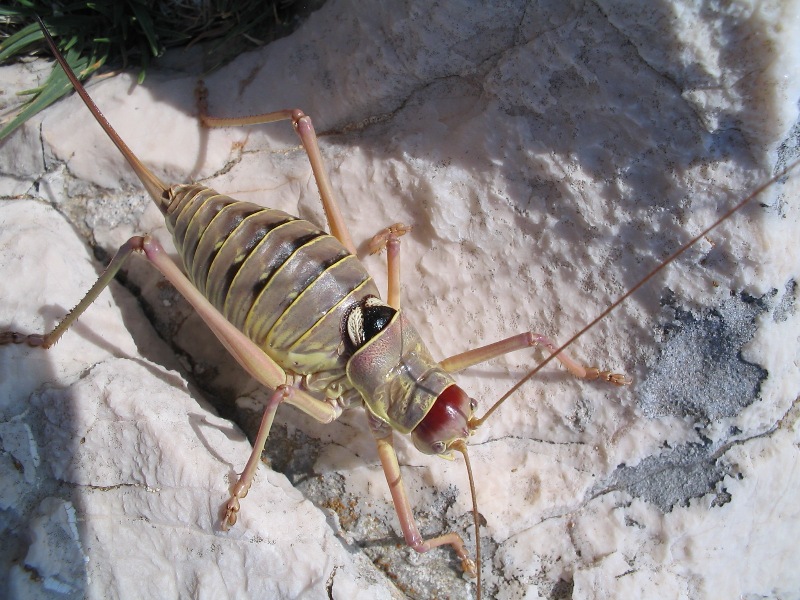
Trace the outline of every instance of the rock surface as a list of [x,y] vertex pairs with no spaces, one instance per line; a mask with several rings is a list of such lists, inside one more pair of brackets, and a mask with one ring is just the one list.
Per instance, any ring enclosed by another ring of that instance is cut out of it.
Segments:
[[[616,2],[547,5],[401,2],[369,4],[331,0],[293,35],[240,59],[207,79],[212,112],[226,117],[297,106],[314,118],[334,187],[358,243],[396,220],[415,226],[403,241],[403,303],[435,356],[446,356],[529,329],[565,341],[683,242],[797,154],[797,110],[800,86],[796,38],[800,20],[797,1],[734,5],[651,2],[646,11]],[[580,360],[629,373],[636,382],[627,390],[578,381],[552,365],[523,387],[470,441],[481,510],[485,598],[641,598],[798,597],[798,423],[797,186],[797,176],[778,185],[705,239],[571,349]],[[327,428],[288,408],[280,412],[269,458],[287,476],[262,468],[234,529],[221,533],[217,521],[231,481],[247,459],[249,447],[241,432],[210,410],[204,397],[236,403],[245,414],[266,395],[228,364],[196,318],[141,260],[126,275],[169,345],[160,342],[132,296],[116,282],[51,351],[0,346],[3,569],[8,597],[263,597],[280,598],[467,597],[475,591],[447,549],[419,556],[405,548],[363,416],[358,409]],[[76,97],[47,110],[0,147],[0,327],[32,332],[51,327],[87,290],[101,268],[85,245],[110,254],[132,234],[151,231],[169,241],[157,211]],[[192,94],[201,68],[193,57],[172,56],[150,73],[144,87],[125,74],[91,85],[89,91],[128,144],[164,181],[198,180],[230,195],[324,222],[307,161],[288,124],[206,131],[196,124]],[[401,441],[403,474],[425,535],[456,529],[474,544],[465,474],[461,464],[426,458]],[[486,408],[542,356],[529,350],[471,369],[458,380]],[[0,70],[4,90],[31,88],[43,69],[36,63]],[[363,259],[384,290],[384,258]]]

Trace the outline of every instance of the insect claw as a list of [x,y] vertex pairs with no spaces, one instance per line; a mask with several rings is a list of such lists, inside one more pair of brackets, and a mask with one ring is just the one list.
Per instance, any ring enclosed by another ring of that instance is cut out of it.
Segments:
[[237,515],[240,509],[239,499],[246,497],[250,487],[251,479],[240,478],[234,486],[230,498],[226,504],[225,510],[225,514],[222,521],[223,530],[227,530],[235,524],[237,520]]
[[31,347],[36,347],[45,346],[45,348],[50,347],[45,345],[45,336],[40,334],[32,334],[26,335],[11,331],[7,331],[5,332],[0,332],[0,345],[13,344],[21,344],[25,343]]
[[588,380],[592,380],[599,379],[618,386],[628,385],[632,383],[632,379],[626,375],[621,373],[614,373],[610,371],[602,371],[596,367],[586,368],[586,373],[585,378]]
[[609,382],[615,385],[620,386],[630,385],[633,380],[629,377],[624,374],[616,373],[609,373],[605,372],[604,379]]
[[461,567],[465,574],[472,578],[477,578],[477,570],[475,562],[469,558],[464,558],[461,563]]
[[376,254],[385,248],[388,243],[399,238],[412,230],[412,226],[408,226],[401,223],[396,223],[382,230],[371,239],[368,244],[369,252],[371,254]]
[[233,526],[234,526],[237,520],[237,514],[239,510],[239,503],[237,498],[233,497],[227,502],[225,514],[222,520],[222,529],[225,531],[229,530]]

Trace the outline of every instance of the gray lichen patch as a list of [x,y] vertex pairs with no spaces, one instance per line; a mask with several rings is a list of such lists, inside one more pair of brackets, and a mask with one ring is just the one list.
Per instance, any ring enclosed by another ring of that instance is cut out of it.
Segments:
[[[656,504],[663,513],[669,513],[674,506],[687,506],[691,499],[701,497],[715,490],[724,477],[730,474],[730,467],[719,460],[719,448],[706,440],[705,443],[693,443],[685,444],[656,456],[647,457],[635,466],[620,465],[607,479],[592,490],[589,497],[594,497],[607,492],[617,490],[627,491],[631,496]],[[719,506],[726,502],[719,498],[716,502]]]
[[638,389],[640,405],[645,415],[652,418],[668,416],[689,417],[703,424],[735,415],[756,400],[761,385],[768,373],[763,368],[744,359],[741,350],[752,338],[756,330],[756,318],[767,310],[770,303],[768,297],[754,298],[743,295],[728,299],[715,308],[698,315],[677,305],[674,295],[670,294],[663,303],[674,312],[674,319],[663,327],[664,342],[652,368]]

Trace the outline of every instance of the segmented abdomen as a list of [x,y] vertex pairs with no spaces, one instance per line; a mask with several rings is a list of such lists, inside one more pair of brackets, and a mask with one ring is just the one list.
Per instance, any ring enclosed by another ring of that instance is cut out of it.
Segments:
[[348,357],[344,352],[342,322],[351,306],[368,295],[378,296],[376,286],[357,258],[349,253],[336,239],[308,222],[280,211],[234,200],[202,185],[174,186],[166,218],[187,273],[195,285],[229,321],[256,343],[283,368],[301,374],[316,374],[314,387],[334,398],[348,388],[344,371]]

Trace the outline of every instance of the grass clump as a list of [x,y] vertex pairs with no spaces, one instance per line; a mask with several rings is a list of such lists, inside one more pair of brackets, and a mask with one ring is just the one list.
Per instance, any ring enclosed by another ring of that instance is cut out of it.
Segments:
[[[142,82],[152,60],[171,48],[201,43],[209,59],[209,71],[216,69],[246,50],[265,44],[290,32],[304,15],[319,7],[320,2],[305,3],[300,11],[293,0],[177,0],[170,2],[151,0],[101,0],[78,2],[66,2],[34,0],[18,0],[0,5],[0,64],[34,55],[48,55],[43,36],[34,16],[41,16],[60,49],[80,79],[84,80],[104,65],[120,68],[136,67],[139,71],[138,82]],[[1,141],[28,119],[69,92],[72,87],[59,67],[55,67],[42,86],[17,93],[32,96],[0,130]]]

